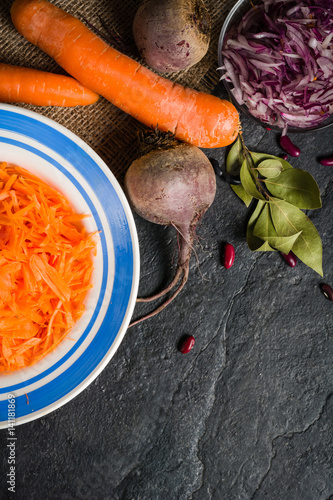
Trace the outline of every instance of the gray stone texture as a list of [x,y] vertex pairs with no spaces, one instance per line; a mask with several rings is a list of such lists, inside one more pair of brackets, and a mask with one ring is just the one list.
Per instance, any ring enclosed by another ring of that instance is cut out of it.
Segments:
[[[320,166],[318,156],[333,154],[333,127],[319,132],[294,134],[293,138],[302,150],[299,158],[291,159],[292,165],[309,171],[318,181],[324,207],[307,213],[321,234],[324,250],[324,279],[300,262],[293,268],[288,267],[277,253],[251,253],[246,244],[245,229],[249,212],[224,181],[218,178],[216,199],[197,230],[196,255],[192,255],[189,281],[177,299],[159,315],[128,330],[115,356],[102,373],[87,389],[68,404],[45,417],[17,428],[17,500],[327,500],[332,497],[332,303],[322,295],[319,286],[324,280],[332,285],[332,168]],[[140,241],[141,259],[140,296],[159,290],[172,277],[177,246],[175,230],[151,224],[135,216]],[[283,153],[278,144],[278,134],[266,130],[242,116],[245,141],[250,149],[279,155]],[[237,251],[234,266],[226,271],[220,262],[223,242],[231,242]],[[193,350],[187,355],[182,355],[176,347],[183,334],[193,334],[196,340]],[[226,150],[204,151],[223,163]],[[151,309],[152,305],[136,305],[135,318]],[[8,498],[3,471],[0,498]],[[4,431],[0,433],[1,450],[5,450],[7,435]],[[6,456],[2,457],[2,470],[6,471]]]

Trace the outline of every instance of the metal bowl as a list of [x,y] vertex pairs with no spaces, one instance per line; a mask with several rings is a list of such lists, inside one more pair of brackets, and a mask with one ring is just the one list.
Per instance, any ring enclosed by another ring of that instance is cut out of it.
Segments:
[[[218,61],[219,71],[222,77],[224,73],[223,67],[223,61],[222,50],[224,45],[225,39],[227,35],[233,27],[238,25],[244,15],[256,4],[263,3],[258,0],[253,1],[247,0],[238,0],[230,11],[226,18],[221,30],[218,45]],[[223,83],[228,93],[230,99],[236,107],[239,110],[256,122],[266,128],[278,131],[283,130],[274,124],[263,121],[254,116],[246,105],[240,105],[234,97],[231,91],[233,87],[232,83],[222,79]],[[330,117],[315,126],[303,127],[288,126],[288,133],[299,133],[320,130],[330,126],[333,124],[333,114]]]

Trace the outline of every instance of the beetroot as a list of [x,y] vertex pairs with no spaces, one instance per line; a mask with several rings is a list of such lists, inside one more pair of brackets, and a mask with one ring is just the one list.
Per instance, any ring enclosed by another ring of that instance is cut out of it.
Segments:
[[143,0],[135,16],[133,23],[133,36],[141,58],[154,70],[165,73],[170,73],[187,69],[200,61],[207,52],[210,40],[210,21],[209,14],[202,0]]
[[174,141],[150,151],[132,163],[125,175],[125,190],[132,208],[138,215],[151,222],[168,226],[172,225],[178,232],[178,260],[175,276],[166,288],[150,297],[138,299],[138,301],[147,302],[160,298],[172,290],[180,280],[178,287],[171,296],[152,312],[146,316],[134,322],[131,326],[160,312],[177,296],[187,282],[189,271],[189,263],[195,235],[196,226],[214,200],[216,189],[216,180],[214,170],[209,160],[201,150],[194,146]]

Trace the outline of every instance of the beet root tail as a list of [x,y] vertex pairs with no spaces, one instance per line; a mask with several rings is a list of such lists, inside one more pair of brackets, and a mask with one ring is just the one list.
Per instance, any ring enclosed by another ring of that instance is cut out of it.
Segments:
[[189,271],[189,265],[194,235],[194,228],[186,228],[182,230],[178,227],[174,226],[178,232],[178,256],[177,269],[174,277],[170,283],[161,291],[147,298],[138,298],[136,302],[148,302],[160,298],[172,290],[173,290],[181,278],[181,281],[178,287],[169,298],[166,299],[163,303],[150,313],[136,320],[129,325],[130,327],[154,316],[160,312],[173,301],[184,287],[188,279]]
[[[189,266],[187,262],[187,266],[179,267],[177,270],[176,277],[179,271],[180,272],[177,280],[175,283],[175,279],[170,283],[174,282],[174,286],[169,289],[171,290],[179,280],[182,275],[181,283],[174,293],[159,306],[154,310],[146,315],[132,322],[129,326],[130,327],[135,325],[158,314],[165,308],[174,300],[184,287],[188,279],[189,271]],[[157,298],[163,296],[165,292],[164,290],[158,294],[156,294]],[[167,288],[171,287],[169,285]]]
[[165,295],[171,291],[176,285],[180,279],[183,273],[183,269],[180,265],[179,267],[178,265],[176,273],[173,279],[172,280],[164,289],[157,293],[148,297],[143,297],[137,298],[136,302],[148,302],[153,301]]
[[193,239],[193,233],[189,233],[186,231],[184,235],[178,227],[173,224],[178,233],[178,258],[177,269],[174,277],[170,283],[161,291],[148,297],[140,297],[135,300],[138,302],[150,302],[160,298],[168,293],[176,286],[182,275],[185,270],[185,268],[189,266],[189,260],[191,255]]

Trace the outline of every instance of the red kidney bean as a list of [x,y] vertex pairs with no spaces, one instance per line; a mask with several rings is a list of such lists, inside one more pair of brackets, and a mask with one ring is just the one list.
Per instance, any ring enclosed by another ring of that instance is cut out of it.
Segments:
[[280,138],[280,144],[283,149],[289,154],[294,157],[296,157],[300,155],[300,150],[290,139],[287,135],[282,135]]
[[331,286],[327,284],[321,284],[320,287],[323,293],[328,300],[333,301],[333,290]]
[[281,159],[286,160],[288,160],[288,155],[287,154],[283,154],[282,156],[281,154]]
[[195,340],[193,336],[192,335],[188,335],[182,342],[179,349],[182,354],[186,354],[191,351],[195,343]]
[[333,157],[328,157],[320,159],[320,164],[324,166],[333,166]]
[[287,254],[280,252],[283,258],[290,267],[295,267],[297,263],[297,259],[294,253],[292,251]]
[[224,247],[223,266],[227,269],[231,268],[234,262],[235,256],[235,250],[232,244],[226,243]]
[[271,128],[270,127],[266,127],[266,130],[271,131]]

